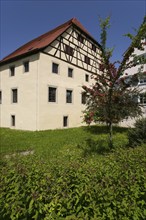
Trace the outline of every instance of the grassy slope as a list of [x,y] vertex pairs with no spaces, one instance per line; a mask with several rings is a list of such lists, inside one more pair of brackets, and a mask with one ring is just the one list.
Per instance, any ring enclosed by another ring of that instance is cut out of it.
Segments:
[[[104,139],[106,139],[107,135],[106,134],[106,127],[102,126],[95,126],[88,128],[89,127],[84,127],[61,130],[52,130],[35,132],[14,130],[2,128],[0,130],[0,153],[2,154],[6,154],[27,150],[33,150],[37,153],[38,151],[38,153],[42,152],[51,155],[57,154],[59,151],[65,147],[75,147],[79,144],[83,144],[87,140],[85,139],[91,138],[95,140]],[[121,145],[122,143],[126,143],[126,129],[122,128],[115,128],[115,145]]]

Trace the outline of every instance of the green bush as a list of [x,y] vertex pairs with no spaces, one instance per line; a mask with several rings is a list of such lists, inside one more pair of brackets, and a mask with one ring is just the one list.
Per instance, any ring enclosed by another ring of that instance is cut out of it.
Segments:
[[134,125],[134,128],[129,129],[128,132],[129,145],[134,147],[135,146],[143,144],[141,143],[146,143],[146,118],[141,118],[137,120]]
[[[97,156],[97,154],[88,157],[75,157],[74,152],[66,150],[66,154],[48,161],[35,155],[26,157],[22,156],[21,157],[5,159],[1,165],[0,182],[0,219],[3,220],[57,220],[127,220],[146,220],[146,148],[142,147],[132,149],[121,149],[109,154]],[[70,159],[67,162],[67,153]]]

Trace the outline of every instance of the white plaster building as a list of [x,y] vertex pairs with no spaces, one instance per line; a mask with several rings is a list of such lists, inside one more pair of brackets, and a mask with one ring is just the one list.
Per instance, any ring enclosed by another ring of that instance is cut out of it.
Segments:
[[[138,59],[136,58],[138,57],[142,59],[143,67],[142,72],[139,76],[139,81],[137,86],[138,86],[141,92],[140,96],[138,97],[138,101],[142,107],[143,112],[143,116],[146,117],[146,61],[145,63],[146,59],[146,40],[145,38],[142,42],[143,44],[144,50],[141,50],[135,49],[134,54],[136,55],[134,59]],[[125,71],[127,72],[124,73],[128,73],[128,75],[129,77],[134,74],[136,74],[140,71],[137,69],[139,69],[141,65],[137,65],[137,66],[131,68]],[[123,126],[133,126],[134,121],[135,122],[134,118],[132,121],[130,118],[127,120],[125,120],[121,123],[119,123]],[[133,59],[132,57],[131,59]]]
[[84,94],[82,94],[82,85],[88,85],[92,83],[91,74],[99,72],[98,68],[101,61],[101,47],[97,41],[91,36],[77,19],[74,18],[52,30],[29,42],[18,49],[0,61],[0,127],[6,127],[25,130],[42,130],[69,127],[76,127],[82,125],[82,112],[84,109]]

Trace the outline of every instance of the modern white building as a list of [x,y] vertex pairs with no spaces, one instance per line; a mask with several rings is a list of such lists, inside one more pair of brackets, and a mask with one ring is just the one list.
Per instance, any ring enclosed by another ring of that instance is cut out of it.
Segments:
[[[143,69],[141,70],[141,74],[138,74],[138,84],[137,86],[139,87],[141,95],[138,97],[138,101],[142,108],[143,112],[143,117],[146,117],[146,40],[145,38],[142,42],[143,44],[144,50],[140,50],[136,49],[135,50],[133,54],[136,55],[134,58],[130,58],[132,59],[139,60],[136,58],[140,58],[143,65]],[[139,69],[141,65],[141,64],[139,65],[138,65],[129,69],[127,69],[125,73],[128,73],[128,77],[132,76],[131,75],[139,73]],[[129,119],[125,120],[121,123],[119,123],[123,126],[133,126],[134,121],[135,122],[134,118],[132,121],[129,117]]]
[[82,85],[89,85],[92,83],[91,74],[99,72],[99,64],[101,61],[101,46],[88,32],[77,19],[74,18],[52,30],[29,42],[18,49],[0,61],[0,127],[6,127],[25,130],[41,130],[62,128],[69,127],[76,127],[82,125],[82,112],[84,109],[84,94],[82,89]]

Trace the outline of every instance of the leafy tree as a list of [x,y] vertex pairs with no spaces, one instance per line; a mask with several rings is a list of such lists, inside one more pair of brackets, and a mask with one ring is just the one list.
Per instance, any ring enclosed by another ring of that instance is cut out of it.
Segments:
[[[138,80],[138,75],[136,74],[130,77],[124,75],[127,69],[140,64],[141,62],[140,58],[135,59],[131,59],[132,56],[134,56],[134,49],[137,48],[143,51],[143,45],[141,40],[146,37],[146,16],[144,19],[137,32],[135,36],[128,34],[126,35],[132,40],[131,44],[124,54],[122,61],[110,62],[110,59],[112,56],[113,49],[108,48],[106,47],[107,35],[107,31],[109,27],[110,17],[108,17],[104,20],[100,19],[101,35],[102,57],[102,61],[99,65],[99,73],[95,75],[93,73],[92,77],[95,83],[91,87],[83,86],[83,88],[87,98],[86,103],[86,108],[84,112],[84,120],[88,125],[92,122],[101,122],[106,123],[108,127],[109,139],[109,147],[112,148],[113,146],[113,133],[112,129],[113,123],[119,123],[120,121],[129,117],[133,118],[142,115],[142,110],[137,100],[137,98],[140,92],[137,86]],[[139,68],[139,72],[140,72],[142,68]]]

